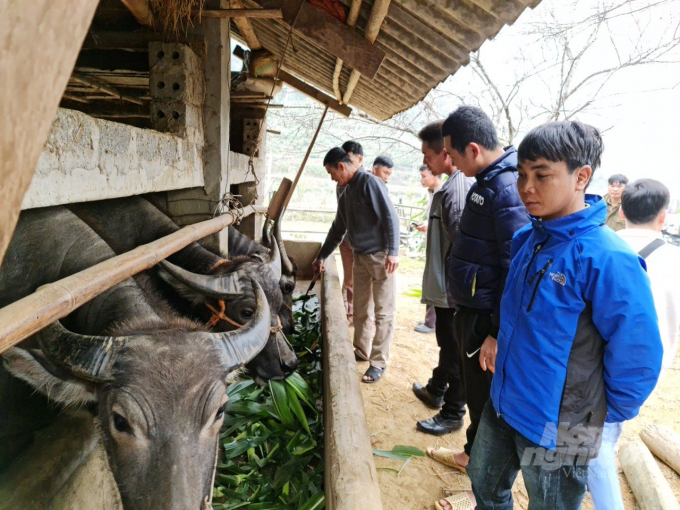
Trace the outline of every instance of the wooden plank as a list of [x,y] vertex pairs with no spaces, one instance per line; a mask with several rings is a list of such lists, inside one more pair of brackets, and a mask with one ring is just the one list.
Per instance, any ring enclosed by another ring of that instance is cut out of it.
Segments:
[[283,178],[277,191],[270,202],[267,212],[268,219],[274,221],[278,220],[284,207],[287,197],[288,196],[293,183],[287,178]]
[[311,86],[282,69],[279,74],[279,79],[299,91],[311,98],[325,105],[336,112],[341,114],[346,117],[350,116],[352,110],[349,106],[341,104],[334,98]]
[[93,18],[98,0],[74,0],[67,2],[48,0],[34,0],[27,2],[0,0],[0,67],[0,109],[8,122],[4,122],[0,139],[0,254],[0,264],[14,231],[23,198],[34,174],[37,163],[81,45]]
[[363,35],[355,29],[346,25],[321,8],[315,6],[308,2],[304,2],[295,21],[295,14],[288,10],[284,10],[284,21],[290,25],[295,22],[295,32],[299,33],[317,45],[343,60],[345,64],[358,71],[368,79],[374,78],[385,57],[385,53],[365,39]]
[[148,5],[148,0],[121,0],[124,5],[128,8],[138,22],[142,25],[150,27],[153,27],[154,21],[153,16]]
[[281,9],[250,9],[243,8],[239,9],[214,9],[192,10],[192,15],[196,17],[215,18],[232,18],[236,17],[245,18],[272,19],[282,19],[283,15]]
[[82,101],[83,97],[72,96],[64,94],[64,99],[68,101],[62,101],[61,107],[73,109],[94,117],[107,119],[122,118],[143,118],[150,119],[150,102],[144,106],[140,106],[135,104],[123,103],[99,102],[93,103],[85,99],[86,104],[69,104],[69,101]]
[[[215,218],[185,227],[172,234],[95,265],[85,270],[58,281],[42,286],[32,294],[0,309],[0,354],[51,323],[64,317],[83,304],[117,284],[142,271],[149,269],[165,258],[191,244],[211,234],[222,230],[235,222],[236,216],[226,213]],[[249,206],[244,208],[243,217],[265,209],[261,206]]]

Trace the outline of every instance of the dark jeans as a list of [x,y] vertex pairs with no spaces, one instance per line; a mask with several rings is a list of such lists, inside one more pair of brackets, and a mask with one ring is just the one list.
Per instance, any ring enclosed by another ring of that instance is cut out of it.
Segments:
[[437,397],[444,396],[444,404],[441,411],[442,417],[458,420],[463,419],[465,412],[465,401],[459,366],[459,357],[457,343],[454,333],[454,309],[433,307],[436,315],[435,328],[435,333],[438,345],[440,347],[439,362],[437,367],[433,369],[432,377],[427,384],[427,391]]
[[531,510],[579,510],[585,494],[588,470],[586,464],[577,464],[577,458],[546,449],[530,441],[512,428],[502,418],[496,415],[490,399],[483,412],[467,471],[477,503],[477,510],[493,509],[498,510],[513,509],[513,503],[511,490],[517,474],[521,469],[529,498]]
[[464,447],[465,453],[469,455],[472,448],[479,423],[486,403],[490,395],[492,373],[481,368],[479,361],[479,350],[489,333],[491,326],[490,312],[464,308],[460,308],[455,314],[453,323],[455,336],[459,343],[459,363],[463,385],[465,402],[467,403],[470,420],[470,424],[465,432],[467,441]]

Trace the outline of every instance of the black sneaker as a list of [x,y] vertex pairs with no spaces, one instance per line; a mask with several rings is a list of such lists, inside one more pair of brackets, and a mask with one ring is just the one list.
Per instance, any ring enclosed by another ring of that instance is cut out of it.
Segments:
[[454,432],[462,429],[464,423],[462,419],[459,420],[443,418],[439,413],[430,419],[417,422],[417,430],[432,435],[439,436]]
[[413,385],[413,391],[416,396],[427,406],[433,409],[437,410],[441,408],[444,402],[443,396],[439,397],[434,396],[427,390],[426,386],[416,382]]

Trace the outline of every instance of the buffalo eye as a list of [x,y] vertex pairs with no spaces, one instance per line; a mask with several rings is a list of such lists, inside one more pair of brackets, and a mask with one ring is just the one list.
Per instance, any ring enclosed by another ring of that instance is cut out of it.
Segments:
[[293,292],[294,288],[292,284],[290,283],[288,283],[284,285],[284,292],[285,294],[289,294]]
[[250,319],[253,317],[254,313],[252,310],[247,309],[241,311],[241,316],[246,319]]
[[215,422],[221,420],[224,415],[226,407],[226,403],[219,407],[216,413],[215,420]]
[[131,427],[128,421],[124,417],[117,413],[113,411],[113,422],[114,426],[118,432],[130,434],[132,433]]

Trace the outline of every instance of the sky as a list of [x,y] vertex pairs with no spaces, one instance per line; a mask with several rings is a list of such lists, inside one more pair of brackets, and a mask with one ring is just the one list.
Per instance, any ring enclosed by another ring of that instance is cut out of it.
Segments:
[[[663,182],[670,188],[673,197],[680,199],[680,110],[680,48],[676,48],[662,59],[672,62],[629,67],[618,72],[604,86],[592,108],[575,117],[602,129],[605,146],[602,164],[591,187],[595,192],[606,193],[606,176],[621,172],[632,180],[643,177],[655,178]],[[616,63],[618,59],[635,52],[636,44],[650,48],[676,35],[680,20],[680,3],[676,0],[635,0],[616,12],[617,16],[602,28],[581,61],[574,81]],[[601,4],[617,5],[623,1],[598,2],[594,0],[569,1],[544,0],[533,10],[527,9],[513,26],[505,26],[495,39],[484,44],[481,53],[486,68],[491,76],[501,84],[511,82],[519,64],[514,60],[522,52],[527,60],[538,62],[556,55],[547,52],[539,37],[532,33],[541,22],[550,18],[551,11],[555,13],[556,19],[565,24],[588,17],[589,9]],[[541,78],[527,81],[520,96],[538,101],[552,97],[558,82],[559,68],[545,65]],[[469,66],[460,70],[437,89],[474,95],[475,80]],[[585,47],[590,29],[572,35],[570,42],[576,49]],[[538,118],[525,122],[520,135],[544,120]],[[591,96],[599,86],[601,79],[583,93],[580,100]],[[653,3],[652,9],[639,10]],[[626,9],[637,11],[631,14]],[[517,145],[521,136],[514,141]]]

